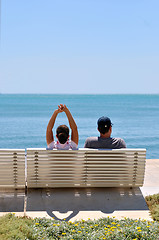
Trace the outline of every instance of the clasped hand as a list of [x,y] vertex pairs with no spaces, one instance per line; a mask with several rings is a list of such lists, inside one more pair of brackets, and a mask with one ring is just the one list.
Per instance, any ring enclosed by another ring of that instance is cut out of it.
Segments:
[[58,112],[65,112],[67,108],[66,105],[61,104],[59,105],[58,106]]

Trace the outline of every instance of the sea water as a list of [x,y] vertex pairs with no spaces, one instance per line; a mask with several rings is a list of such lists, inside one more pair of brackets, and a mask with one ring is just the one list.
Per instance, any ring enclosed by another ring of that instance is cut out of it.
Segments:
[[[128,148],[147,148],[147,158],[159,158],[159,95],[81,95],[63,95],[57,94],[53,95],[37,94],[0,94],[0,148],[24,148],[33,147],[46,148],[46,128],[49,120],[54,111],[60,103],[67,105],[71,112],[77,124],[79,132],[79,147],[83,147],[86,138],[90,136],[98,136],[97,123],[98,118],[102,116],[108,116],[112,120],[113,126],[112,137],[120,137],[124,139]],[[57,126],[61,124],[68,124],[68,122],[65,113],[60,113],[57,117],[53,131],[55,137]]]

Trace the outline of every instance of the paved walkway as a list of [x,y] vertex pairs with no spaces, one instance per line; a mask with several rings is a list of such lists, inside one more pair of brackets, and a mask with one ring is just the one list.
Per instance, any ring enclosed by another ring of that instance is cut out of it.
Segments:
[[151,195],[157,193],[159,193],[159,159],[147,159],[146,161],[146,165],[145,176],[144,183],[143,187],[140,188],[142,192],[143,196]]
[[4,215],[8,212],[17,213],[15,214],[23,216],[24,214],[31,217],[42,217],[53,218],[61,220],[69,220],[73,221],[82,219],[87,220],[88,218],[95,219],[108,216],[112,217],[114,216],[119,219],[124,217],[128,217],[137,219],[140,218],[144,219],[151,220],[147,206],[144,197],[151,194],[159,193],[159,160],[151,159],[153,160],[146,160],[146,166],[145,179],[143,187],[130,189],[128,188],[91,188],[71,189],[73,188],[65,189],[54,189],[44,190],[46,189],[29,190],[26,198],[24,191],[20,191],[10,192],[4,190],[0,192],[0,215]]

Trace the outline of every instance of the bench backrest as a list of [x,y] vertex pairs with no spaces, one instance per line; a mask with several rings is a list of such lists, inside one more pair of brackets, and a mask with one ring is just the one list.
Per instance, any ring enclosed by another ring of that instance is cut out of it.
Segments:
[[98,187],[138,187],[143,185],[145,169],[146,151],[145,149],[121,149],[117,150],[99,151],[92,152],[94,151],[86,151],[87,179],[87,186]]
[[25,149],[0,149],[0,188],[12,188],[16,189],[25,188]]
[[47,187],[64,187],[85,186],[85,177],[84,156],[85,152],[68,150],[62,151],[53,150],[37,149],[27,149],[27,187],[36,188],[36,187],[40,188]]
[[143,185],[145,169],[146,149],[126,149],[104,150],[100,150],[80,149],[75,151],[71,150],[57,150],[35,149],[27,149],[27,186],[30,188],[62,187],[138,187]]

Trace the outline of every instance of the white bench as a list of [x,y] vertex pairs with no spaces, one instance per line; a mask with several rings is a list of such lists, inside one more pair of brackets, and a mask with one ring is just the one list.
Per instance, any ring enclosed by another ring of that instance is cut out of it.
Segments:
[[25,188],[25,149],[0,149],[0,188],[7,188],[18,189]]
[[145,169],[146,149],[130,149],[126,148],[122,149],[107,150],[81,149],[73,151],[74,150],[50,150],[35,148],[36,149],[27,148],[27,188],[44,188],[51,187],[49,188],[64,187],[138,187],[143,185]]

